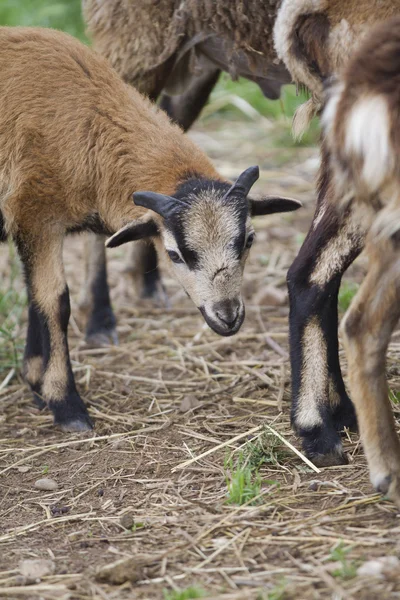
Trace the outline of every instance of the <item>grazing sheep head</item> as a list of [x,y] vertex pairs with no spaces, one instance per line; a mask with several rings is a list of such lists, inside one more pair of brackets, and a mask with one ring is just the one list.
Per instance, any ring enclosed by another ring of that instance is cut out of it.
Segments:
[[219,180],[191,177],[179,185],[173,197],[151,192],[137,192],[133,195],[135,204],[153,211],[156,215],[148,220],[130,224],[111,237],[106,246],[113,247],[129,241],[151,236],[159,254],[165,256],[170,270],[199,309],[208,325],[217,333],[224,336],[234,335],[243,323],[245,311],[241,293],[242,276],[245,263],[255,236],[251,221],[251,216],[296,210],[301,206],[300,202],[288,198],[270,197],[255,200],[248,197],[249,191],[259,176],[259,167],[251,167],[242,173],[233,185]]

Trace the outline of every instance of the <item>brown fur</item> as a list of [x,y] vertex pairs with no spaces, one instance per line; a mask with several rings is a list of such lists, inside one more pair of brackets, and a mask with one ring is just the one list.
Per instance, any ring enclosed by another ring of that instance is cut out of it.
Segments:
[[283,61],[297,84],[307,87],[312,95],[311,105],[301,106],[295,118],[295,127],[301,134],[306,129],[312,116],[320,110],[324,95],[323,80],[332,75],[340,73],[365,36],[374,24],[381,22],[400,13],[400,5],[397,0],[383,0],[378,2],[371,0],[283,0],[276,23],[274,33],[276,50],[279,57]]
[[186,41],[200,34],[215,33],[220,37],[233,43],[233,48],[245,50],[250,60],[260,53],[271,63],[276,60],[272,34],[274,23],[281,0],[207,0],[200,2],[196,0],[164,0],[155,3],[149,2],[142,3],[135,0],[83,0],[84,19],[88,25],[88,32],[94,43],[96,50],[106,57],[125,80],[153,96],[160,92],[160,80],[168,76],[169,69],[168,61],[174,61],[177,53]]
[[[1,28],[0,33],[0,169],[3,191],[0,205],[8,232],[15,235],[21,232],[31,237],[45,225],[52,228],[58,227],[60,234],[98,214],[108,230],[112,233],[130,221],[144,216],[147,211],[134,205],[131,196],[135,190],[148,189],[166,194],[173,193],[180,179],[192,172],[216,179],[218,175],[206,156],[161,112],[157,110],[134,90],[124,85],[103,59],[69,36],[50,30]],[[17,110],[20,116],[15,120]]]
[[[148,189],[172,195],[181,179],[190,173],[217,178],[217,173],[207,158],[169,119],[135,91],[122,82],[103,59],[69,36],[49,30],[0,27],[0,208],[6,232],[16,240],[25,268],[32,302],[45,319],[49,340],[49,360],[45,366],[39,357],[26,356],[25,370],[28,381],[33,385],[41,383],[43,399],[51,405],[64,401],[67,394],[75,394],[69,363],[66,337],[69,303],[62,258],[62,242],[67,230],[88,226],[93,222],[105,232],[112,233],[131,222],[145,217],[150,212],[133,204],[132,193],[140,189]],[[81,428],[83,423],[64,423],[65,428]]]
[[[251,243],[250,215],[298,209],[301,204],[291,199],[267,198],[253,202],[247,194],[258,177],[258,167],[248,168],[233,186],[222,180],[204,153],[161,111],[122,81],[103,58],[71,37],[56,31],[20,28],[0,28],[0,220],[6,233],[15,239],[25,270],[30,302],[30,318],[25,356],[28,376],[30,358],[44,356],[44,371],[41,380],[42,397],[54,412],[56,421],[65,429],[80,430],[91,426],[84,406],[76,390],[68,353],[67,332],[70,311],[69,296],[63,268],[62,251],[64,234],[78,229],[113,235],[107,243],[110,247],[143,237],[154,241],[159,257],[163,258],[213,329],[222,335],[234,335],[244,320],[244,307],[240,293],[242,273]],[[182,199],[170,198],[181,190]],[[151,211],[139,205],[153,207]]]
[[369,465],[372,482],[378,490],[388,494],[400,508],[400,443],[396,432],[389,399],[385,371],[385,358],[391,335],[400,317],[400,259],[398,235],[400,214],[400,16],[376,27],[366,39],[344,72],[339,85],[332,91],[324,116],[326,138],[331,151],[337,191],[336,201],[340,201],[345,193],[355,207],[358,220],[369,229],[366,251],[369,258],[369,272],[341,325],[349,364],[350,391],[357,411],[362,439]]

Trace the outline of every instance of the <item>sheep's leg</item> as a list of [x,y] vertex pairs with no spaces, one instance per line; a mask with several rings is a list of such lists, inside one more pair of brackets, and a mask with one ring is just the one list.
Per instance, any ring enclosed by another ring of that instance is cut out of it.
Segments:
[[290,301],[290,346],[292,377],[292,425],[301,438],[305,452],[316,464],[323,465],[341,464],[346,461],[339,432],[345,426],[356,427],[355,409],[346,393],[341,373],[338,352],[338,318],[337,299],[342,275],[361,250],[363,242],[350,210],[342,217],[336,212],[335,207],[322,201],[317,210],[308,235],[298,255],[288,273],[288,282]]
[[129,245],[129,249],[124,271],[132,278],[133,286],[140,297],[144,299],[151,299],[155,305],[164,306],[168,306],[168,298],[162,282],[158,265],[158,257],[154,245],[146,241],[138,241]]
[[[26,355],[25,371],[29,382],[37,385],[41,380],[41,398],[53,413],[55,422],[65,431],[80,431],[90,429],[92,425],[85,406],[76,389],[69,356],[67,337],[67,333],[70,310],[69,293],[65,278],[62,259],[62,236],[49,233],[39,240],[27,242],[19,237],[16,241],[25,270],[29,296],[31,300],[30,325]],[[29,373],[29,366],[41,367],[41,376],[40,380],[35,377],[34,369]],[[39,337],[41,341],[42,365],[36,358],[40,356]],[[40,336],[37,335],[40,328]]]
[[349,309],[341,325],[348,363],[350,392],[356,408],[361,437],[369,466],[371,481],[377,490],[389,496],[400,507],[400,442],[395,429],[395,423],[390,402],[385,370],[386,354],[392,333],[400,317],[400,284],[399,273],[400,263],[399,244],[388,239],[377,246],[366,247],[370,262],[368,274]]
[[24,355],[24,366],[23,370],[25,379],[30,386],[33,393],[34,401],[39,408],[43,409],[46,405],[42,397],[42,390],[41,390],[44,367],[43,346],[40,319],[35,303],[29,298],[27,338]]
[[105,249],[105,237],[101,235],[88,234],[85,243],[85,280],[81,291],[79,304],[81,309],[85,311],[88,316],[86,331],[86,341],[92,346],[100,346],[118,343],[118,338],[116,330],[116,319],[112,309],[107,278],[106,256]]
[[172,120],[182,127],[184,131],[188,130],[197,118],[207,102],[211,92],[216,84],[220,74],[220,69],[211,68],[193,79],[188,88],[183,94],[175,96],[162,95],[160,103],[160,107],[169,115]]

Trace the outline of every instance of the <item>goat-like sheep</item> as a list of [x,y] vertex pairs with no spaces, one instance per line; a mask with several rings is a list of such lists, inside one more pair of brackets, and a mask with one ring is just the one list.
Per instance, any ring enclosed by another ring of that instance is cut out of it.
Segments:
[[[350,204],[343,214],[331,200],[335,193],[328,152],[322,139],[322,158],[319,178],[317,208],[307,237],[287,276],[290,301],[290,347],[292,378],[292,423],[302,442],[305,453],[318,465],[331,465],[346,462],[339,433],[345,426],[353,428],[357,425],[354,407],[347,395],[341,373],[338,352],[338,318],[337,299],[342,275],[363,248],[365,231],[354,215],[354,207]],[[296,82],[309,88],[312,94],[311,100],[296,116],[296,127],[303,128],[312,114],[320,109],[323,99],[323,83],[332,75],[341,71],[373,25],[388,18],[400,14],[400,3],[396,0],[283,0],[275,26],[274,35],[278,55],[285,63]]]
[[389,496],[400,507],[400,442],[396,433],[385,372],[385,358],[391,335],[400,317],[400,52],[400,16],[374,28],[351,61],[337,85],[332,90],[323,115],[323,121],[336,193],[332,201],[339,203],[339,210],[345,211],[349,203],[353,206],[354,218],[367,233],[365,250],[368,256],[368,272],[341,325],[348,363],[350,393],[356,408],[361,437],[369,465],[371,480],[376,489]]
[[69,295],[64,273],[62,256],[63,238],[67,233],[87,230],[111,236],[107,245],[112,247],[137,239],[149,238],[212,328],[222,335],[231,335],[239,329],[245,315],[240,289],[243,269],[253,238],[250,215],[297,209],[300,203],[290,199],[266,198],[256,201],[248,199],[248,192],[258,177],[258,167],[247,169],[233,185],[222,179],[203,152],[161,111],[123,82],[103,58],[68,35],[50,30],[0,27],[0,238],[13,237],[24,267],[29,299],[29,320],[24,363],[25,376],[38,402],[46,404],[53,411],[55,422],[65,430],[82,430],[92,425],[75,385],[68,353],[67,330],[70,313]]
[[[133,0],[83,0],[83,13],[94,48],[108,60],[125,81],[154,100],[164,91],[159,104],[185,131],[191,126],[205,104],[222,70],[228,71],[234,77],[240,75],[256,81],[268,97],[278,98],[282,83],[290,83],[290,76],[276,57],[273,42],[273,26],[281,0],[209,0],[200,2],[196,0],[162,0],[156,3]],[[115,321],[109,298],[106,274],[106,260],[103,242],[90,235],[87,255],[88,259],[82,305],[88,312],[86,339],[91,345],[116,340]],[[165,299],[154,250],[151,244],[138,243],[133,246],[127,260],[127,270],[135,281],[135,288],[143,296],[159,301]]]

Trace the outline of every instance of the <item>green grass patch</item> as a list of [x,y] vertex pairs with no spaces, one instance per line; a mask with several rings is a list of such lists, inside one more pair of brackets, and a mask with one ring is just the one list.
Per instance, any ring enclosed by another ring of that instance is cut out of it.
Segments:
[[287,451],[282,447],[282,443],[278,437],[272,433],[268,432],[257,438],[254,442],[250,442],[243,448],[242,455],[242,460],[245,465],[250,467],[251,470],[258,470],[263,464],[276,465],[287,458]]
[[351,552],[352,548],[351,546],[345,546],[343,542],[339,542],[330,552],[330,558],[334,561],[340,563],[340,566],[332,572],[332,576],[345,580],[354,578],[356,576],[358,564],[353,560],[349,560],[348,555]]
[[164,600],[188,600],[200,598],[204,598],[206,594],[202,588],[191,586],[185,589],[175,591],[170,591],[164,590]]
[[343,313],[346,312],[350,305],[359,288],[359,284],[353,282],[343,281],[340,288],[339,293],[338,301],[339,311]]
[[308,146],[317,143],[319,136],[319,126],[318,119],[313,120],[309,129],[300,141],[294,141],[291,130],[291,121],[297,108],[307,100],[308,96],[303,92],[297,94],[294,84],[281,87],[281,97],[277,100],[270,100],[265,97],[257,84],[243,78],[233,81],[226,72],[221,77],[211,96],[209,105],[205,113],[206,117],[224,116],[228,119],[233,119],[245,116],[252,118],[256,115],[275,121],[281,121],[284,126],[280,130],[273,133],[273,142],[275,146],[286,148],[296,146]]
[[235,467],[231,464],[226,480],[228,490],[227,497],[227,503],[230,504],[242,505],[247,503],[252,504],[251,500],[255,498],[260,494],[262,481],[261,476],[257,473],[253,473],[252,469],[248,466],[243,466],[239,464]]
[[270,590],[262,590],[257,597],[257,600],[284,600],[287,586],[287,581],[284,579],[276,585]]
[[390,390],[389,391],[389,398],[392,403],[396,405],[399,405],[400,403],[400,391]]
[[[277,465],[287,457],[287,451],[282,449],[281,442],[278,437],[273,434],[268,432],[249,442],[240,450],[234,463],[232,456],[227,456],[224,466],[226,471],[227,497],[227,503],[240,505],[248,503],[253,505],[252,498],[255,504],[262,500],[257,498],[261,492],[262,485],[263,481],[259,473],[259,469],[264,465]],[[275,486],[279,489],[280,483],[274,480],[263,480],[268,486]]]
[[49,27],[65,31],[84,41],[86,41],[81,9],[81,0],[57,0],[53,2],[49,0],[1,0],[0,7],[0,25],[17,26],[36,26]]
[[10,242],[9,246],[10,254],[10,269],[8,281],[2,281],[0,289],[0,381],[13,368],[19,368],[22,356],[24,344],[21,334],[21,321],[26,305],[26,296],[25,292],[18,292],[14,284],[17,277],[20,278],[20,266],[13,246]]

